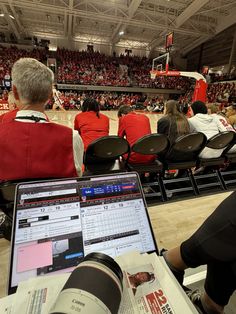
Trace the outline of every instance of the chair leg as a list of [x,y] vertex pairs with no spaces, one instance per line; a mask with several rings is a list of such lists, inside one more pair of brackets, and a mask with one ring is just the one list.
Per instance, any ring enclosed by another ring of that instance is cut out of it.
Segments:
[[220,172],[219,169],[216,169],[216,174],[223,190],[227,190],[227,187],[224,181],[223,177]]
[[193,188],[194,193],[195,195],[199,195],[200,193],[196,182],[191,169],[187,169],[187,171],[191,184]]
[[159,173],[157,173],[157,178],[158,182],[161,195],[162,200],[163,202],[168,200],[165,188],[163,181],[161,177],[161,174]]

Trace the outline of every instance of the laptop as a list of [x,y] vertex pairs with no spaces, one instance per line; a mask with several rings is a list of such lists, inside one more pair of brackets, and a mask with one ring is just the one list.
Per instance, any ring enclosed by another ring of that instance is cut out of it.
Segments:
[[114,258],[128,251],[137,250],[142,253],[150,253],[158,251],[147,210],[147,207],[138,174],[131,172],[99,176],[41,181],[18,184],[16,188],[13,224],[13,231],[9,277],[8,294],[14,293],[19,283],[32,277],[70,272],[82,261],[83,257],[92,252],[102,252]]

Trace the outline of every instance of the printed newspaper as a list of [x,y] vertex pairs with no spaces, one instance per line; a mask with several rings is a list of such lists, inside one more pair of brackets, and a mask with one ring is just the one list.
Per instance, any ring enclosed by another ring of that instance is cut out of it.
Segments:
[[[136,252],[128,253],[116,258],[116,259],[123,271],[124,275],[124,279],[123,284],[124,288],[122,300],[118,314],[197,314],[198,313],[170,271],[163,258],[158,256],[154,253],[149,255]],[[2,299],[0,299],[0,313],[13,314],[19,313],[24,314],[48,314],[50,309],[55,302],[58,295],[70,274],[62,274],[56,275],[33,278],[19,284],[16,294]]]

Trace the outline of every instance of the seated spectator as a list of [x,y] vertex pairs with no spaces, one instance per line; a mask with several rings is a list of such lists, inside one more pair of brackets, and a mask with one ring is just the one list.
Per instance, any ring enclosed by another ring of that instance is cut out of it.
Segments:
[[226,116],[223,115],[219,110],[217,106],[218,105],[213,104],[209,104],[208,107],[208,112],[214,119],[217,124],[218,128],[220,132],[229,131],[235,131],[231,124],[229,122]]
[[96,99],[88,98],[84,100],[82,107],[82,113],[76,114],[74,122],[74,129],[78,131],[82,138],[84,145],[84,150],[86,150],[89,144],[95,140],[101,137],[109,135],[109,118],[105,115],[99,112],[99,105]]
[[178,111],[178,102],[173,100],[169,100],[165,105],[164,110],[164,115],[159,121],[158,119],[157,128],[157,133],[164,134],[169,138],[170,144],[173,144],[177,137],[178,137],[182,135],[189,134],[190,130],[189,124],[187,118],[182,113]]
[[[208,115],[208,111],[206,106],[204,102],[198,101],[196,101],[191,105],[194,116],[190,118],[189,119],[190,131],[193,132],[201,132],[205,134],[207,138],[208,139],[209,139],[223,130],[223,124],[221,129],[219,129],[218,124],[212,115]],[[212,149],[208,147],[204,148],[200,155],[200,157],[205,158],[215,158],[219,157],[222,153],[224,149]],[[224,131],[227,131],[226,127]]]
[[49,122],[44,112],[44,107],[48,100],[52,94],[53,72],[43,64],[34,59],[28,58],[21,58],[13,65],[12,72],[12,77],[13,93],[16,100],[19,111],[8,120],[0,124],[0,180],[10,180],[35,178],[68,177],[77,176],[82,174],[81,170],[83,157],[83,144],[79,135],[70,128]]
[[[146,135],[151,134],[151,130],[149,118],[143,114],[137,114],[133,112],[131,106],[124,105],[119,108],[118,113],[119,122],[118,131],[118,136],[127,138],[126,139],[129,143],[131,147],[136,141]],[[136,153],[132,152],[129,159],[129,163],[147,163],[151,162],[155,160],[156,156],[150,155],[143,155]]]
[[236,197],[236,192],[234,192],[222,202],[208,218],[204,222],[196,232],[179,246],[173,249],[167,251],[163,250],[162,254],[179,283],[183,285],[184,270],[190,267],[195,268],[201,265],[207,265],[207,274],[204,287],[206,289],[202,295],[199,291],[187,292],[190,298],[196,306],[200,313],[204,314],[223,314],[224,308],[228,303],[232,294],[236,289],[236,252],[235,248],[236,230],[236,213],[235,209]]
[[229,122],[234,129],[236,129],[236,103],[234,106],[234,104],[232,105],[231,106],[227,108],[226,115],[227,119],[228,117]]
[[191,106],[188,105],[188,103],[179,103],[178,101],[177,107],[178,111],[183,114],[187,117],[190,118],[192,115],[192,111]]

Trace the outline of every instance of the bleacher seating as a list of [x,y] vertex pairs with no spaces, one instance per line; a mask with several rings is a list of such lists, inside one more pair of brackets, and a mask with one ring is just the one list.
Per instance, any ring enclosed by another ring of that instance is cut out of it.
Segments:
[[[158,88],[187,90],[190,86],[190,82],[188,78],[178,77],[164,78],[166,77],[157,77],[154,81],[150,77],[150,72],[152,60],[145,57],[129,56],[110,56],[102,54],[98,52],[80,51],[72,51],[65,49],[59,49],[53,54],[57,61],[58,68],[57,81],[59,83],[104,86],[121,86],[123,87],[132,86]],[[0,46],[0,81],[2,81],[7,73],[10,73],[13,63],[18,59],[22,57],[30,57],[35,58],[45,63],[49,53],[47,50],[41,49],[25,50],[16,48],[16,47],[7,48]]]

